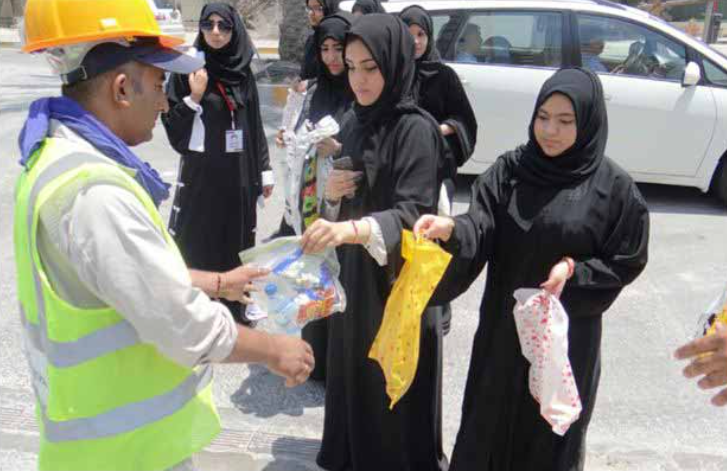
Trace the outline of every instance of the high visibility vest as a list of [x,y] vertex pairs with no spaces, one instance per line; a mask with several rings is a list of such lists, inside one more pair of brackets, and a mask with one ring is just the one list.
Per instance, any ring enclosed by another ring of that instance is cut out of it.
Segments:
[[47,138],[40,149],[32,156],[29,167],[19,177],[15,195],[14,238],[20,308],[26,352],[29,361],[41,439],[38,465],[41,471],[140,471],[165,470],[185,460],[208,444],[220,432],[220,422],[212,397],[212,371],[210,365],[189,368],[178,364],[161,354],[153,345],[142,342],[133,326],[111,307],[93,309],[74,307],[54,291],[43,268],[38,251],[37,234],[40,210],[46,204],[70,204],[77,191],[96,183],[112,184],[127,189],[137,197],[166,239],[170,249],[179,253],[166,230],[161,217],[147,193],[130,175],[128,170],[65,139]]

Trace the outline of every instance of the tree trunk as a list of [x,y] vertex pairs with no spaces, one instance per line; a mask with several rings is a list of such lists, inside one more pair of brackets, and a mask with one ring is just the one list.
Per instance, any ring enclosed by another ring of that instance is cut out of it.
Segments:
[[282,0],[282,5],[283,17],[280,26],[279,52],[281,60],[300,62],[303,56],[303,48],[306,39],[311,32],[305,8],[304,0]]

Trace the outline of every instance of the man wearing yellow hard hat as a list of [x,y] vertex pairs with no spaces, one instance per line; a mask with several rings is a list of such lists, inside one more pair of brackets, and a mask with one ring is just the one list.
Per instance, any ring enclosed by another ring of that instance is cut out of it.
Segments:
[[213,402],[211,362],[261,362],[286,379],[288,387],[305,382],[314,363],[309,345],[297,338],[269,335],[236,325],[228,310],[194,285],[217,297],[241,296],[248,281],[261,273],[244,266],[224,282],[221,274],[188,271],[156,208],[170,193],[158,173],[129,149],[151,139],[156,118],[169,107],[163,90],[164,72],[191,73],[203,64],[171,48],[181,41],[162,35],[145,0],[27,0],[23,35],[25,52],[44,52],[63,83],[62,96],[34,101],[20,137],[22,171],[15,193],[14,241],[23,336],[36,400],[40,433],[39,469],[58,471],[138,471],[194,469],[190,456],[205,447],[220,430],[220,421]]

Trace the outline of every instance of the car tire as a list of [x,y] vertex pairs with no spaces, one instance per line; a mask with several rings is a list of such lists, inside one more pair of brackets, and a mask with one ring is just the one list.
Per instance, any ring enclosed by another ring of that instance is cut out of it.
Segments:
[[721,161],[713,177],[711,188],[713,193],[723,204],[727,205],[727,156],[724,156]]

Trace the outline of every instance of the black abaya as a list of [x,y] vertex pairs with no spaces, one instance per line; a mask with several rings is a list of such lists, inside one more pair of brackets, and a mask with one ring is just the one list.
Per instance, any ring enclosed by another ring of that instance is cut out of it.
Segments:
[[[605,147],[607,126],[600,82],[592,73],[571,70],[559,72],[544,85],[536,110],[554,91],[569,95],[578,116],[578,137],[575,146],[561,156],[542,163],[547,166],[561,165],[560,174],[534,171],[529,159],[546,159],[535,142],[503,156],[474,183],[469,212],[455,218],[455,230],[446,247],[456,256],[434,296],[438,301],[451,300],[466,290],[487,264],[487,283],[480,311],[480,324],[475,335],[462,412],[462,419],[452,459],[452,471],[582,471],[584,464],[586,431],[594,408],[600,373],[600,346],[603,315],[626,285],[633,281],[646,266],[649,230],[647,206],[629,175],[601,153]],[[529,364],[522,354],[513,314],[515,289],[537,287],[548,278],[549,270],[566,255],[575,260],[575,274],[567,283],[560,299],[569,316],[569,356],[583,406],[582,414],[563,437],[554,434],[528,389]]]
[[352,199],[343,199],[338,220],[343,221],[369,216],[380,226],[387,254],[387,266],[380,266],[361,245],[348,245],[337,248],[342,271],[340,277],[348,298],[346,312],[331,317],[329,324],[328,372],[325,417],[322,445],[317,461],[323,469],[360,471],[383,470],[414,471],[441,471],[446,469],[446,459],[442,451],[439,383],[441,374],[441,318],[428,310],[422,317],[419,362],[415,380],[404,398],[390,411],[384,377],[379,365],[367,356],[381,323],[385,304],[402,263],[400,252],[401,230],[412,226],[420,214],[435,212],[437,201],[437,158],[443,144],[435,122],[412,102],[410,93],[414,72],[414,44],[404,24],[391,15],[370,15],[357,20],[349,34],[362,39],[378,64],[386,84],[381,98],[371,107],[356,106],[345,118],[341,133],[342,155],[352,157],[354,168],[365,172],[366,177]]

